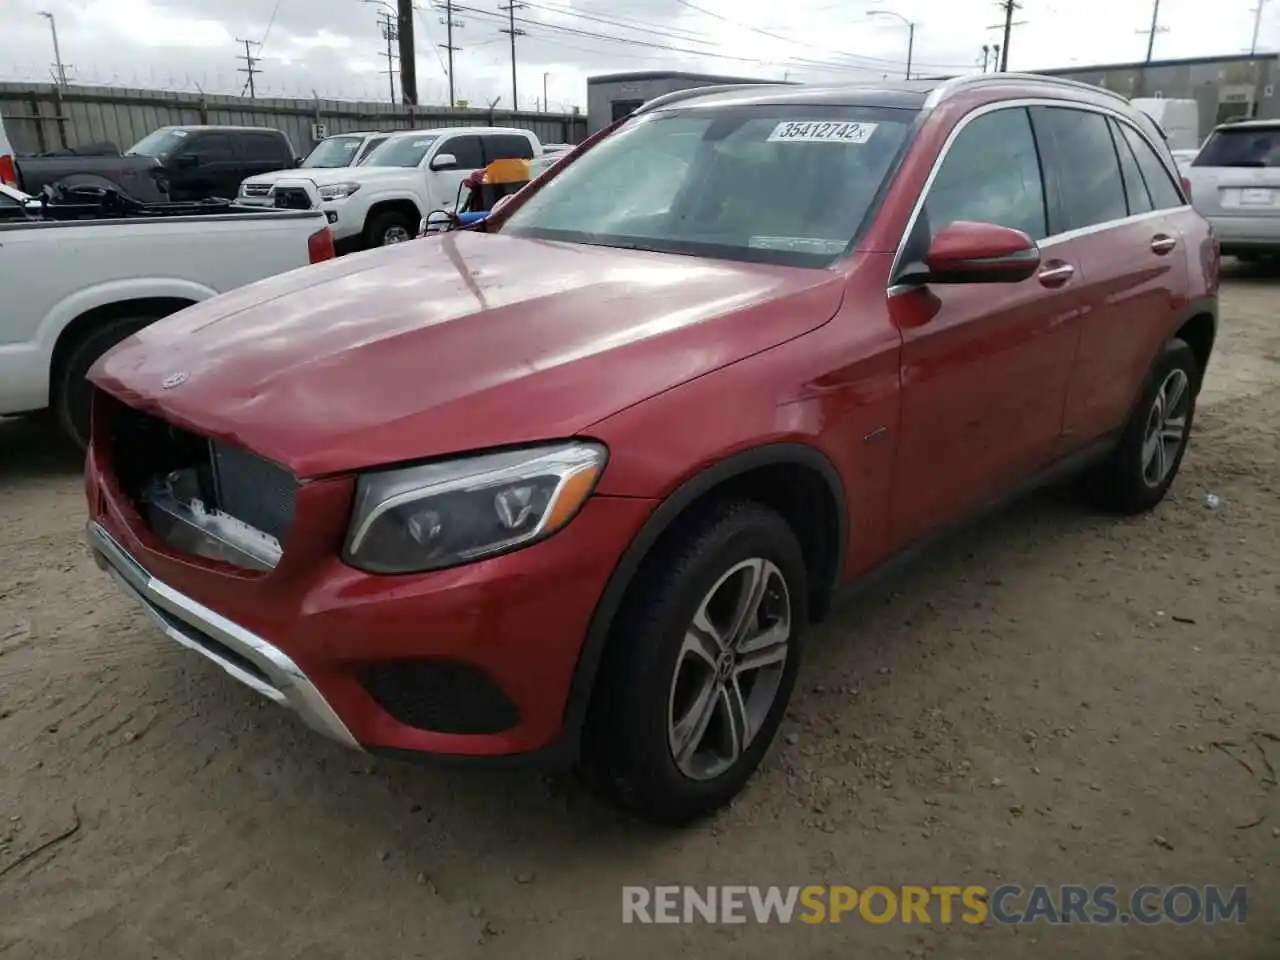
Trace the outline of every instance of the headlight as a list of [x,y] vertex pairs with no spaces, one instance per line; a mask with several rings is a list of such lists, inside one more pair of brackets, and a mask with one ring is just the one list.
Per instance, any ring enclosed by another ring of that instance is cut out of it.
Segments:
[[361,184],[350,182],[345,183],[336,184],[319,187],[319,192],[321,199],[329,201],[344,199],[350,196],[359,190]]
[[421,572],[461,564],[517,548],[549,536],[567,524],[576,514],[594,488],[608,456],[598,443],[572,442],[457,459],[443,462],[366,474],[359,478],[351,523],[344,552],[346,562],[362,570],[384,574]]

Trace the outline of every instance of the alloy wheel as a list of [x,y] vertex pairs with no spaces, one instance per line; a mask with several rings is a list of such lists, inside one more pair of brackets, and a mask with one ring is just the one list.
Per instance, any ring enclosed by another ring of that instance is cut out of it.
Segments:
[[792,632],[791,603],[787,582],[776,565],[764,558],[751,558],[735,565],[719,579],[701,601],[686,631],[674,672],[668,707],[668,738],[671,754],[679,770],[690,779],[704,781],[719,777],[736,763],[761,729],[775,701],[787,663]]
[[1141,453],[1143,480],[1151,488],[1158,487],[1168,478],[1186,438],[1191,400],[1190,378],[1182,368],[1171,370],[1157,393],[1148,416]]
[[406,242],[410,239],[409,231],[405,227],[398,225],[389,226],[384,232],[383,239],[383,245],[388,245]]

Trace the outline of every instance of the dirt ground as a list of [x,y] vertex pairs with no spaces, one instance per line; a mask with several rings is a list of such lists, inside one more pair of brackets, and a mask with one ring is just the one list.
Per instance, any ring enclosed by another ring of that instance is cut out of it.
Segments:
[[[160,635],[85,557],[80,538],[83,509],[77,459],[43,427],[0,422],[0,956],[19,958],[398,958],[402,957],[647,958],[677,950],[708,957],[1280,957],[1280,791],[1270,773],[1280,763],[1280,667],[1280,278],[1238,272],[1225,287],[1223,327],[1190,452],[1169,500],[1152,516],[1122,522],[1094,515],[1064,491],[1047,491],[964,533],[812,635],[808,659],[784,733],[746,795],[713,823],[676,833],[637,826],[598,804],[570,779],[401,765],[342,751]],[[1004,884],[1248,884],[1247,924],[1089,928],[887,924],[635,926],[621,923],[621,886],[629,884]],[[73,835],[18,864],[20,857],[79,823]],[[1241,744],[1232,758],[1213,743]]]

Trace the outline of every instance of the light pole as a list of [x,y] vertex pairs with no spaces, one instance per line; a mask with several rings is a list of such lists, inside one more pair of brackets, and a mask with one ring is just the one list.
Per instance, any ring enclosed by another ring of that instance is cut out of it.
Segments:
[[545,113],[549,112],[548,103],[548,84],[549,72],[543,72],[543,97],[542,104],[543,112]]
[[55,18],[53,13],[45,11],[39,11],[39,16],[46,18],[49,22],[50,26],[55,57],[56,69],[58,84],[63,87],[67,87],[67,80],[64,66],[61,58]]
[[906,79],[910,80],[913,54],[915,23],[899,13],[889,10],[873,10],[868,12],[868,16],[889,16],[897,19],[907,26],[909,33],[906,66]]

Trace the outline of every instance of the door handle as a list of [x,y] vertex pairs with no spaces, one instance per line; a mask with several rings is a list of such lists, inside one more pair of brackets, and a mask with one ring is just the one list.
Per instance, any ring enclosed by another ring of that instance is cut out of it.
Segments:
[[1153,252],[1159,255],[1163,255],[1172,251],[1176,246],[1177,242],[1175,238],[1162,234],[1160,234],[1153,238],[1150,245]]
[[1051,262],[1052,265],[1044,267],[1037,276],[1042,285],[1050,287],[1062,286],[1074,276],[1075,269],[1072,265],[1060,262]]

